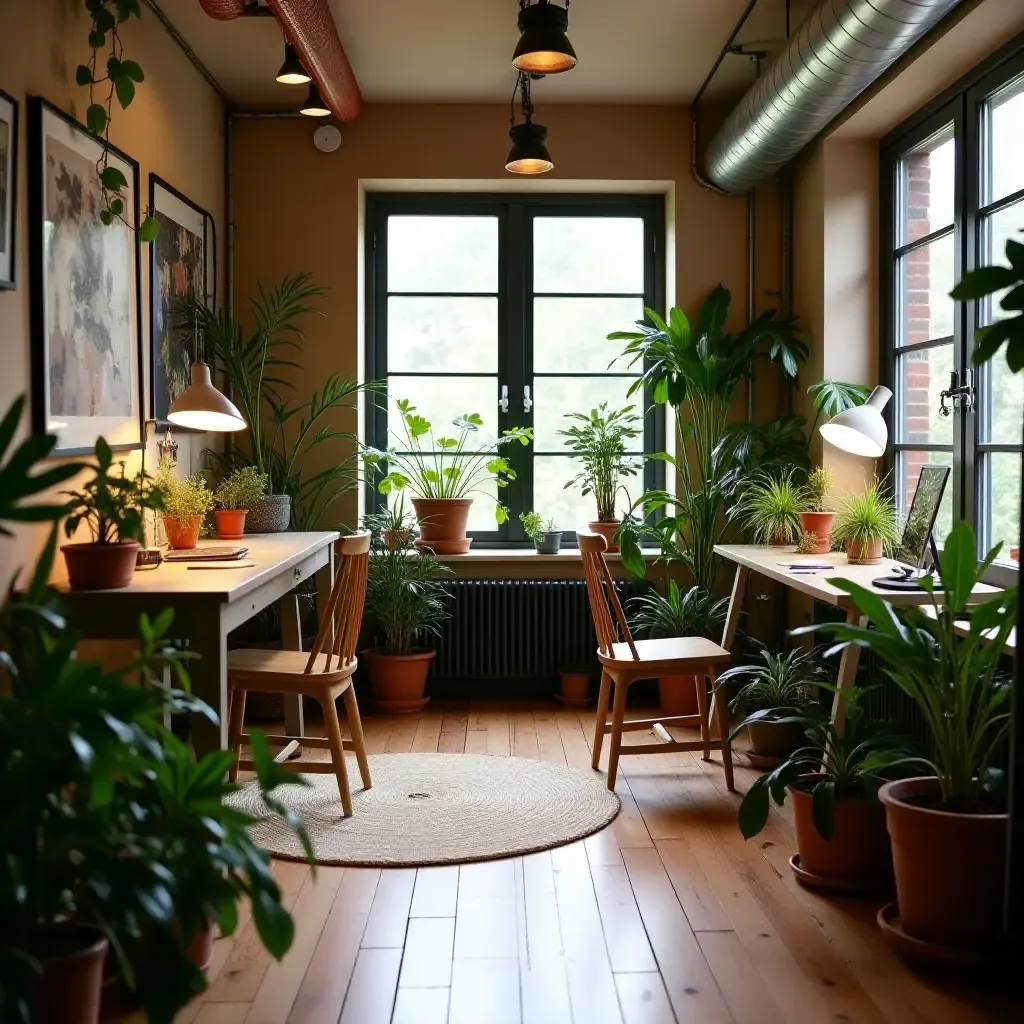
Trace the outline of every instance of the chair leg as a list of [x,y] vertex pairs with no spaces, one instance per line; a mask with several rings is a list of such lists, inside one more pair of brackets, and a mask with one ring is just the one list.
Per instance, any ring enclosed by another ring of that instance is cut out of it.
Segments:
[[735,792],[734,779],[728,716],[727,703],[715,689],[715,675],[710,676],[712,688],[712,706],[720,739],[724,770],[727,788],[731,792]]
[[326,729],[331,751],[333,764],[337,779],[344,817],[351,817],[353,812],[340,724],[334,699],[328,688],[320,697],[323,710]]
[[240,685],[235,685],[232,690],[229,707],[229,721],[228,742],[229,748],[235,752],[236,758],[229,771],[228,777],[231,782],[236,781],[238,772],[238,761],[241,755],[241,737],[243,728],[246,699],[246,692]]
[[593,745],[592,766],[594,770],[598,770],[610,700],[611,678],[607,672],[602,670],[595,723],[595,729]]
[[609,790],[614,791],[621,744],[622,730],[628,686],[624,680],[619,679],[614,681],[614,695],[612,725],[610,736],[610,742],[607,784]]
[[711,760],[711,744],[708,701],[706,686],[706,678],[703,672],[694,675],[698,708],[700,717],[700,730],[703,747],[703,758],[706,762]]
[[352,738],[352,743],[356,756],[364,790],[372,789],[372,782],[365,747],[364,735],[354,687],[350,683],[343,695],[346,713]]

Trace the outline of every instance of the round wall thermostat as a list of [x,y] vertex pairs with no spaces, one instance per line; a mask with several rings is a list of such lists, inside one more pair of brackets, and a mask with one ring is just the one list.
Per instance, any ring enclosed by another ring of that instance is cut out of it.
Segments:
[[326,153],[333,153],[341,146],[342,136],[339,128],[333,125],[323,125],[315,130],[313,137],[314,145],[320,151]]

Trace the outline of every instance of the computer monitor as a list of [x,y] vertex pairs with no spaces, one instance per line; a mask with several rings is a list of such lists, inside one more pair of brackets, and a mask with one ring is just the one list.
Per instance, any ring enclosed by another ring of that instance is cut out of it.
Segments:
[[926,557],[930,552],[932,562],[937,565],[938,558],[933,531],[950,471],[948,466],[927,464],[921,468],[917,486],[895,557],[899,564],[891,576],[877,578],[871,582],[882,589],[899,590],[913,590],[918,588]]

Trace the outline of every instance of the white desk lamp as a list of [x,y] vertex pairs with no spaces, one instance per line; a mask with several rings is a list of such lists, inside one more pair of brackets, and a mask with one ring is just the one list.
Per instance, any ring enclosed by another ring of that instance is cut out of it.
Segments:
[[884,386],[876,386],[864,404],[842,411],[818,428],[824,440],[840,449],[855,455],[872,458],[883,457],[888,441],[888,432],[882,411],[892,396],[892,392]]

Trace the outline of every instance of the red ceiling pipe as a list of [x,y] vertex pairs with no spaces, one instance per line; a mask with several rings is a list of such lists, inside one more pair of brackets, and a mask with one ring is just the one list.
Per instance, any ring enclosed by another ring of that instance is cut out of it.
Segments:
[[208,15],[216,20],[231,20],[242,15],[246,0],[200,0],[200,5]]

